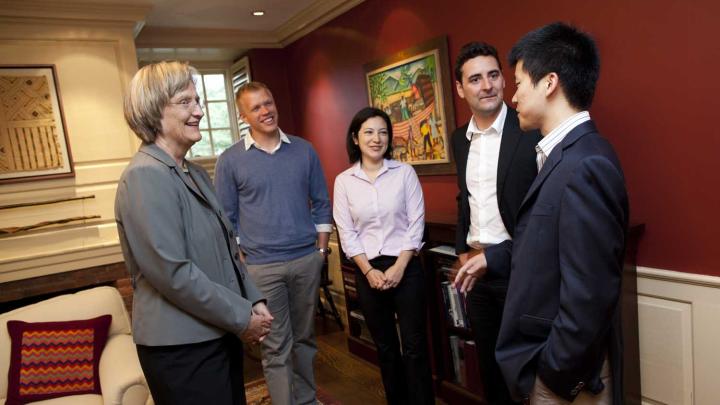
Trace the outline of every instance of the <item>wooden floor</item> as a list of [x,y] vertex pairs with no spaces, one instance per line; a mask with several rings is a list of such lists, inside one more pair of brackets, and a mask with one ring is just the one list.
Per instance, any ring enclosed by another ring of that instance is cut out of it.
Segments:
[[[318,318],[316,325],[316,330],[318,346],[318,353],[316,357],[315,372],[316,383],[326,392],[344,405],[365,405],[386,404],[379,371],[377,367],[349,353],[347,347],[346,334],[333,322],[329,318],[324,320]],[[259,361],[252,353],[245,356],[245,381],[249,382],[262,377],[262,369]],[[437,404],[444,404],[438,400]]]

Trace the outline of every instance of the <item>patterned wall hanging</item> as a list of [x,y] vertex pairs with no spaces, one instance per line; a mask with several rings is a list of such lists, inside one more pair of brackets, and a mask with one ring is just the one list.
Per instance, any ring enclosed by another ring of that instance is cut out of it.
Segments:
[[71,154],[54,65],[33,65],[31,66],[0,66],[0,184],[6,183],[74,176]]

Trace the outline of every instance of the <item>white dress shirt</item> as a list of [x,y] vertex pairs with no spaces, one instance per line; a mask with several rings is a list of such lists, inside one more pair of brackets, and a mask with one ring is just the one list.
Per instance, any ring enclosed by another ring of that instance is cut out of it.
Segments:
[[563,140],[570,131],[579,125],[591,119],[590,115],[588,111],[583,111],[575,114],[566,119],[555,128],[542,138],[535,148],[537,155],[536,160],[539,172],[547,158],[555,147],[563,141]]
[[496,244],[511,238],[505,227],[500,214],[497,193],[497,174],[500,146],[508,107],[503,103],[500,113],[491,126],[481,131],[477,126],[473,117],[470,121],[466,135],[470,143],[466,172],[466,181],[470,210],[470,225],[466,241],[469,246],[475,248],[481,248],[489,244]]
[[291,143],[289,138],[279,127],[278,130],[280,137],[280,141],[272,150],[268,151],[259,147],[254,139],[251,134],[251,131],[248,131],[241,135],[246,150],[250,149],[250,147],[254,146],[258,149],[270,154],[273,154],[278,151],[283,143]]

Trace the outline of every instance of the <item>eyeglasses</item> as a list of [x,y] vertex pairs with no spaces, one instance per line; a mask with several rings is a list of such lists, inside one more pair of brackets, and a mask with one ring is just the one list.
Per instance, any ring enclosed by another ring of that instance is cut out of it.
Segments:
[[195,99],[184,99],[178,102],[171,102],[168,104],[177,105],[186,110],[193,111],[196,106],[200,107],[201,111],[204,108],[200,101]]

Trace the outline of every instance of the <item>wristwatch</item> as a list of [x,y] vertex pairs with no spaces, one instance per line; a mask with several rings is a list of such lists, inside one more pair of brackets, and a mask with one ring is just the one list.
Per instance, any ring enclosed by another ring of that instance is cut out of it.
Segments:
[[330,247],[326,248],[324,248],[320,247],[322,248],[317,248],[318,252],[319,252],[325,255],[328,255],[332,253],[332,249]]

